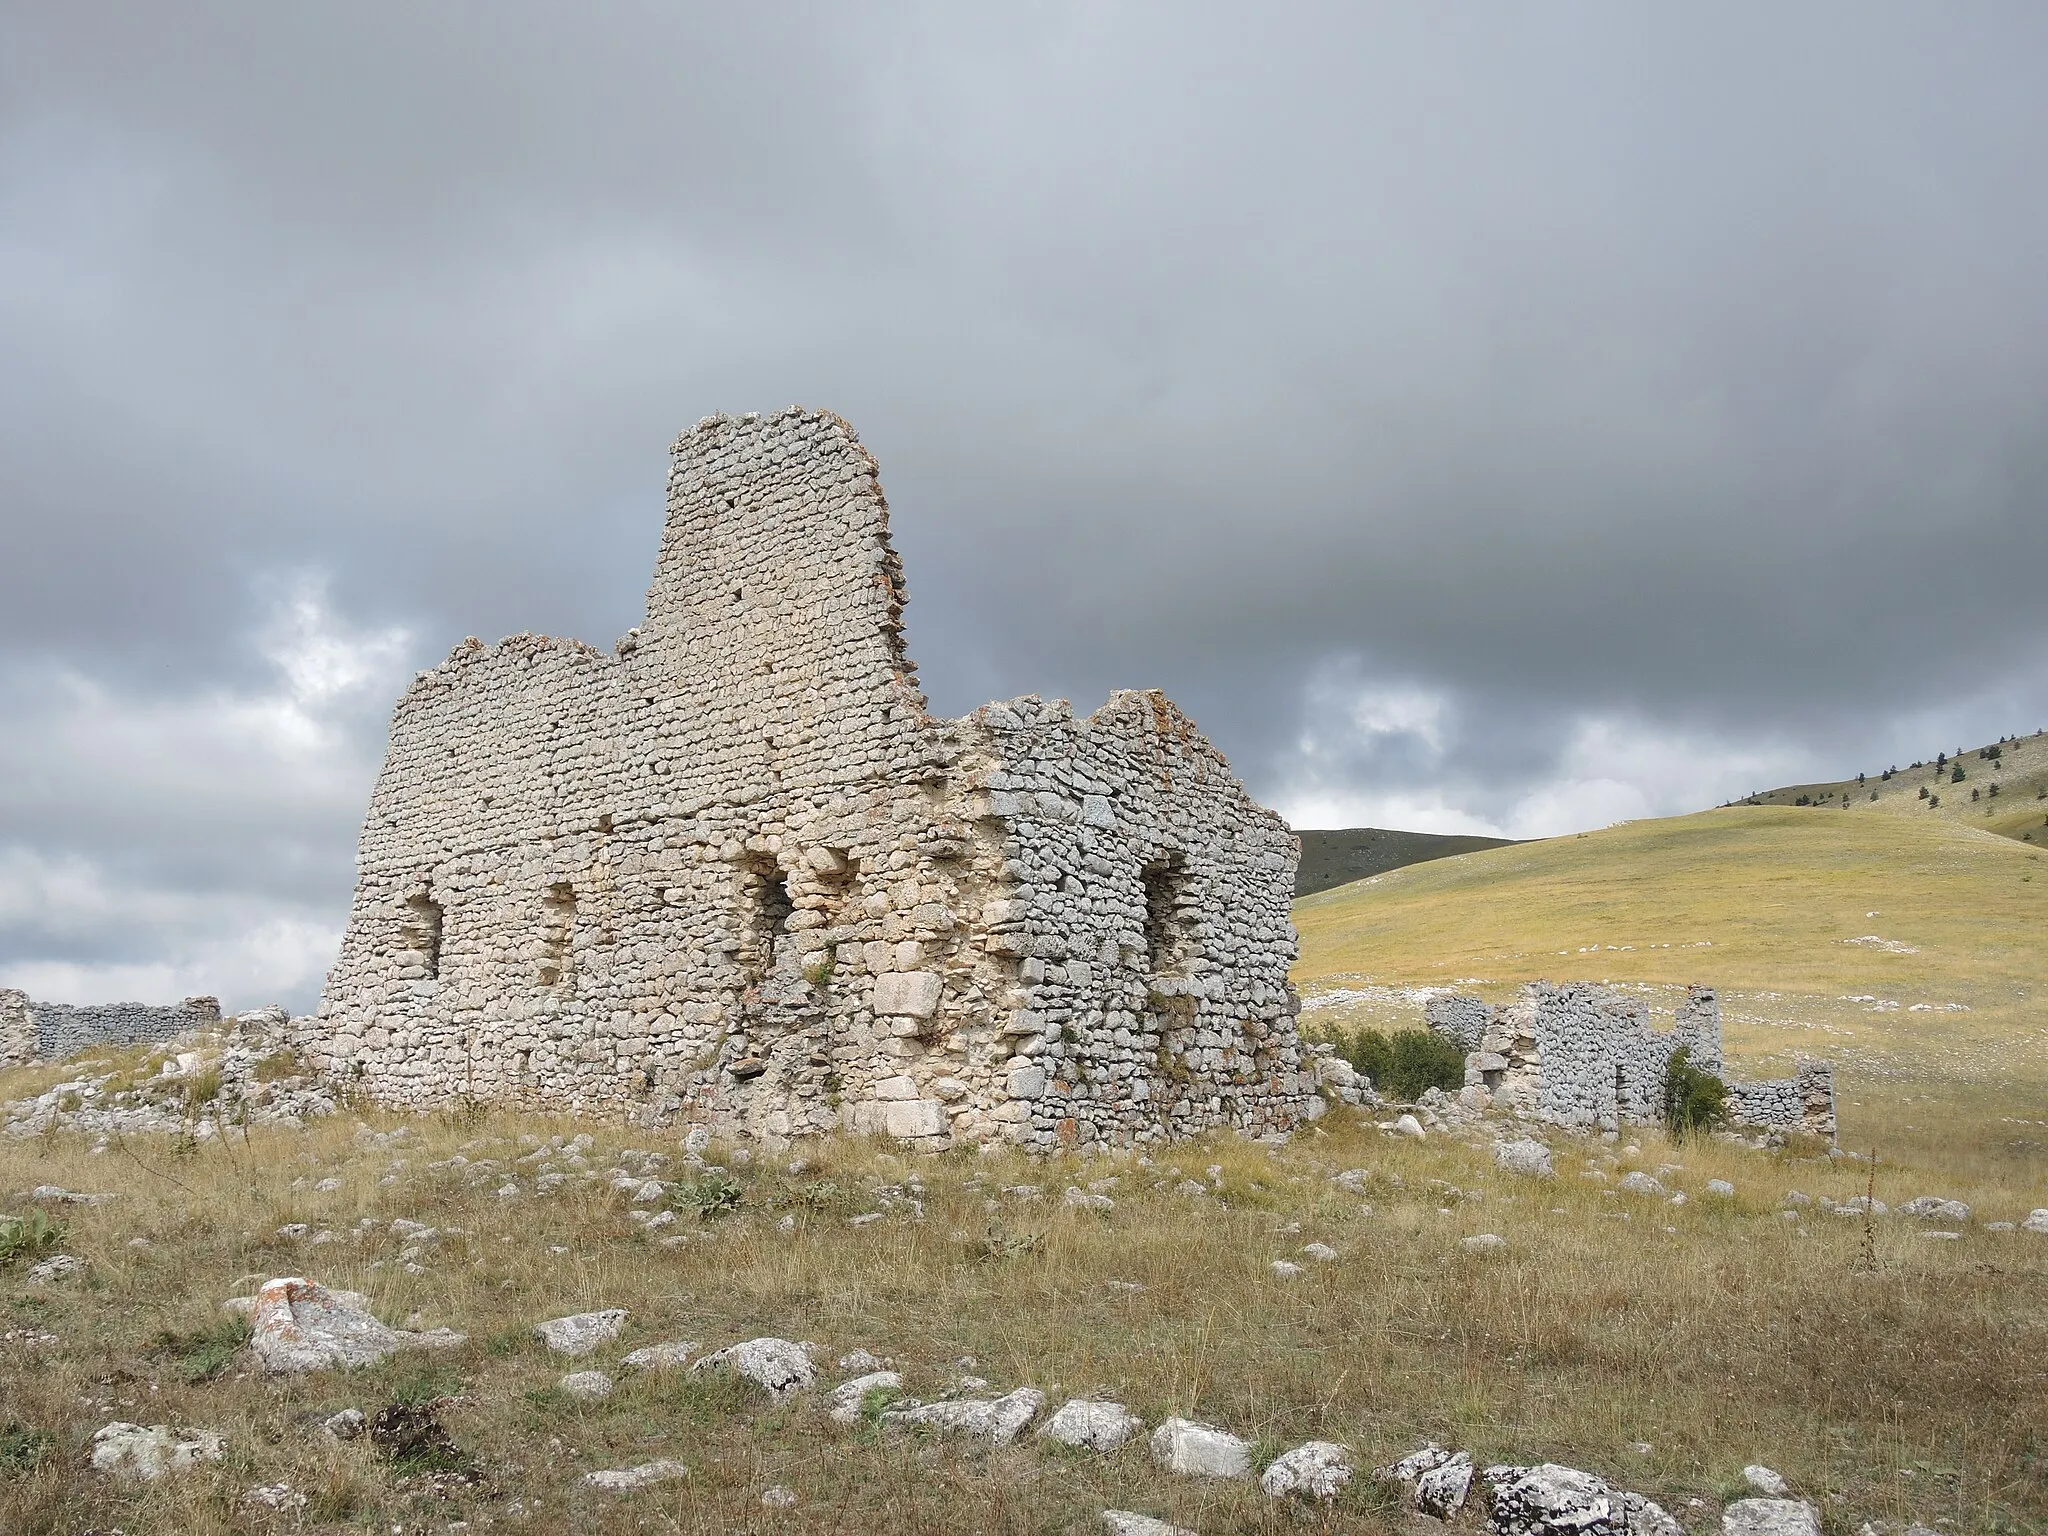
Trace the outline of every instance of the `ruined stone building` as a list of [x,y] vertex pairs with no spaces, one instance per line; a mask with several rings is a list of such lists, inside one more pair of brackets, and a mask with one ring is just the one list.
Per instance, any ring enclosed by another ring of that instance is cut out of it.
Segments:
[[1484,1091],[1490,1104],[1563,1126],[1619,1128],[1624,1122],[1646,1123],[1660,1118],[1670,1061],[1682,1047],[1692,1065],[1721,1077],[1728,1088],[1729,1117],[1739,1125],[1810,1132],[1833,1140],[1836,1128],[1832,1068],[1825,1062],[1801,1062],[1793,1079],[1745,1082],[1729,1079],[1723,1058],[1719,999],[1712,987],[1691,986],[1668,1031],[1653,1030],[1645,1001],[1591,983],[1527,984],[1518,1002],[1499,1009],[1468,994],[1433,998],[1424,1011],[1430,1028],[1466,1049],[1466,1087]]
[[0,987],[0,1069],[40,1061],[61,1061],[91,1047],[119,1047],[168,1039],[189,1030],[219,1023],[222,1015],[216,998],[192,997],[170,1006],[129,1003],[70,1005],[35,1001],[19,990]]
[[1298,845],[1281,819],[1252,801],[1220,755],[1160,693],[1120,692],[1090,716],[1027,696],[950,721],[929,716],[902,638],[905,588],[874,460],[837,416],[793,409],[770,417],[708,418],[675,443],[666,522],[643,623],[609,652],[526,634],[489,646],[467,640],[401,698],[359,846],[359,888],[308,1047],[318,1063],[394,1107],[468,1099],[689,1121],[774,1139],[844,1127],[941,1144],[1002,1138],[1032,1147],[1148,1141],[1221,1125],[1261,1133],[1314,1111],[1295,1030],[1290,905]]

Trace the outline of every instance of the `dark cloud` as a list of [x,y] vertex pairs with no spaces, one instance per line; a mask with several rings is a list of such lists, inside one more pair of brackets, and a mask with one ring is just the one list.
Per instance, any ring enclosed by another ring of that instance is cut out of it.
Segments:
[[2048,204],[2034,188],[2048,135],[2048,21],[2031,5],[1448,13],[1438,7],[895,9],[481,6],[10,6],[0,13],[0,730],[13,779],[0,796],[0,979],[168,987],[214,968],[302,1001],[346,896],[353,826],[401,675],[463,636],[535,628],[605,640],[634,621],[658,529],[666,442],[701,413],[809,402],[847,414],[881,458],[912,582],[911,643],[940,708],[1032,689],[1092,703],[1114,685],[1168,686],[1261,790],[1301,816],[1543,830],[1729,797],[1773,776],[1855,768],[2048,720],[2048,609],[2035,596],[2048,545]]

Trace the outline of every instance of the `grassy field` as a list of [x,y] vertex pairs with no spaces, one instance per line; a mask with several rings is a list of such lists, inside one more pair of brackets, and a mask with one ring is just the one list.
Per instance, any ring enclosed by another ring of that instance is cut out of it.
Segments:
[[1297,902],[1301,949],[1296,982],[1306,996],[1356,994],[1306,1018],[1419,1025],[1422,987],[1453,985],[1501,1000],[1531,979],[1607,981],[1641,989],[1666,1008],[1693,981],[1720,987],[1731,1062],[1748,1076],[1780,1075],[1800,1052],[1836,1061],[1844,1144],[1896,1156],[1987,1158],[2038,1174],[2048,1166],[2048,852],[1934,817],[1830,815],[1810,809],[1737,807],[1504,848],[1403,869]]
[[1509,844],[1509,840],[1489,837],[1408,832],[1374,828],[1296,829],[1302,845],[1295,890],[1297,896],[1311,894],[1411,864]]
[[[903,1161],[870,1144],[831,1144],[807,1167],[736,1165],[743,1203],[664,1249],[638,1230],[602,1175],[650,1140],[599,1127],[590,1181],[537,1197],[521,1139],[594,1128],[496,1117],[413,1120],[403,1146],[372,1146],[349,1118],[178,1150],[161,1139],[93,1154],[73,1137],[0,1145],[0,1181],[110,1191],[116,1199],[68,1214],[63,1249],[91,1262],[87,1278],[36,1287],[6,1273],[7,1340],[0,1355],[0,1529],[11,1533],[440,1530],[1070,1532],[1095,1530],[1103,1507],[1145,1510],[1204,1532],[1408,1530],[1392,1500],[1362,1477],[1329,1510],[1277,1505],[1253,1485],[1170,1478],[1140,1442],[1103,1456],[1025,1441],[993,1453],[894,1430],[830,1425],[811,1394],[780,1404],[704,1375],[625,1376],[609,1402],[574,1403],[553,1389],[559,1375],[655,1341],[696,1340],[706,1349],[764,1333],[817,1342],[822,1363],[858,1347],[896,1360],[912,1393],[935,1396],[968,1371],[993,1385],[1120,1397],[1148,1420],[1184,1412],[1257,1440],[1263,1457],[1314,1436],[1347,1442],[1369,1466],[1436,1439],[1489,1459],[1564,1460],[1652,1494],[1696,1529],[1710,1529],[1748,1461],[1771,1463],[1826,1511],[1831,1532],[1914,1517],[1966,1531],[2037,1531],[2048,1518],[2047,1239],[1974,1227],[1947,1243],[1896,1217],[1874,1225],[1875,1272],[1863,1269],[1864,1223],[1815,1212],[1782,1219],[1787,1189],[1852,1199],[1866,1175],[1839,1161],[1640,1137],[1627,1148],[1560,1141],[1558,1177],[1528,1182],[1494,1171],[1484,1135],[1395,1141],[1341,1109],[1279,1151],[1224,1138],[1158,1157],[1038,1163],[964,1153]],[[468,1345],[351,1374],[265,1378],[219,1304],[273,1274],[302,1273],[365,1292],[388,1321],[465,1330]],[[91,1431],[110,1419],[197,1425],[227,1436],[226,1460],[141,1489],[84,1470]],[[433,1403],[470,1481],[320,1437],[324,1415],[399,1401]],[[626,1335],[587,1363],[550,1359],[528,1330],[541,1318],[608,1305],[631,1309]],[[686,1462],[686,1481],[620,1497],[584,1487],[581,1473],[658,1457]],[[1986,1218],[2024,1214],[2031,1190],[1983,1169],[1942,1183]],[[449,1231],[408,1274],[387,1224],[402,1215]],[[1616,1175],[1639,1166],[1694,1197],[1683,1207],[1616,1192]],[[298,1515],[249,1507],[246,1490],[283,1482],[310,1500]],[[1062,1189],[1107,1178],[1114,1211],[1067,1208]],[[320,1249],[275,1234],[291,1221],[352,1236]],[[1879,1199],[1920,1193],[1917,1181],[1884,1168]],[[1491,1231],[1506,1251],[1475,1256],[1458,1240]],[[771,1484],[796,1493],[793,1510],[762,1510]],[[1702,1196],[1713,1176],[1736,1184],[1733,1202]],[[1350,1167],[1370,1170],[1357,1191],[1330,1178]],[[1312,1240],[1339,1253],[1321,1264],[1300,1252]],[[1268,1268],[1285,1256],[1305,1265],[1291,1280]],[[447,1162],[494,1160],[483,1176]]]
[[[0,1269],[0,1531],[13,1533],[424,1532],[1085,1532],[1106,1508],[1142,1510],[1201,1532],[1416,1532],[1416,1520],[1364,1475],[1327,1509],[1273,1502],[1253,1484],[1175,1479],[1153,1465],[1142,1439],[1112,1454],[1082,1454],[1026,1437],[1003,1450],[825,1418],[814,1391],[781,1403],[696,1372],[630,1376],[601,1404],[562,1396],[557,1378],[649,1343],[691,1339],[705,1351],[764,1333],[815,1342],[824,1387],[843,1351],[889,1356],[915,1396],[943,1395],[961,1379],[1124,1400],[1151,1424],[1179,1412],[1255,1439],[1261,1459],[1313,1437],[1345,1442],[1369,1468],[1435,1440],[1489,1460],[1563,1460],[1655,1497],[1695,1532],[1713,1532],[1747,1462],[1767,1462],[1821,1508],[1829,1536],[1920,1520],[1948,1533],[2048,1531],[2048,1237],[1990,1228],[2048,1204],[2048,1030],[2041,999],[2048,863],[2035,849],[1940,820],[1741,808],[1424,863],[1300,902],[1305,1020],[1417,1021],[1420,988],[1456,983],[1501,996],[1533,976],[1601,978],[1667,998],[1692,979],[1721,985],[1737,1067],[1763,1073],[1808,1050],[1840,1062],[1845,1140],[1879,1162],[1636,1134],[1616,1144],[1551,1134],[1557,1177],[1533,1182],[1494,1169],[1491,1126],[1406,1141],[1342,1106],[1277,1149],[1219,1137],[1141,1158],[900,1157],[881,1144],[837,1141],[774,1160],[713,1147],[737,1181],[737,1203],[699,1220],[684,1176],[669,1246],[636,1224],[609,1176],[678,1150],[674,1134],[485,1113],[404,1118],[364,1113],[195,1142],[161,1135],[94,1147],[76,1133],[0,1139],[0,1192],[17,1215],[35,1184],[112,1193],[100,1206],[52,1208],[84,1276],[33,1285],[24,1258]],[[349,1374],[263,1376],[221,1301],[294,1272],[365,1293],[387,1322],[465,1331],[466,1345]],[[110,1419],[197,1426],[226,1436],[226,1459],[170,1481],[130,1488],[87,1470],[91,1433]],[[427,1403],[453,1442],[438,1468],[318,1433],[326,1414]],[[1845,1202],[1870,1189],[1888,1205],[1933,1192],[1973,1206],[1955,1241],[1897,1214],[1868,1222],[1784,1203],[1789,1190]],[[587,1362],[552,1359],[530,1332],[540,1319],[609,1305],[630,1309],[625,1335]],[[659,1458],[687,1463],[687,1479],[624,1496],[587,1488],[582,1473]],[[45,1089],[77,1068],[0,1073],[0,1099]],[[247,1503],[249,1489],[283,1483],[307,1502],[283,1513]],[[1628,1170],[1654,1172],[1685,1204],[1619,1190]],[[402,1216],[443,1234],[408,1251],[390,1225]],[[1106,1192],[1111,1211],[1066,1206],[1069,1184]],[[294,1222],[339,1238],[320,1247],[278,1231]],[[1489,1232],[1505,1249],[1475,1254],[1460,1240]],[[597,1138],[582,1160],[559,1147],[578,1132]],[[771,1485],[793,1492],[793,1508],[762,1507]]]

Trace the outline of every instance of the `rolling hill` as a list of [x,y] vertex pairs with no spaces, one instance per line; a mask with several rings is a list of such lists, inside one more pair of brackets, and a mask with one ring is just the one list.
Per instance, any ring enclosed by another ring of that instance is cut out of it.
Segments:
[[1369,828],[1296,830],[1303,848],[1296,883],[1296,897],[1314,893],[1411,864],[1507,845],[1508,840],[1480,836],[1448,835]]
[[1938,815],[1824,815],[1807,806],[1744,805],[1422,862],[1298,900],[1294,910],[1302,947],[1294,978],[1305,999],[1304,1029],[1323,1019],[1390,1025],[1419,1023],[1424,988],[1454,986],[1502,999],[1533,978],[1597,980],[1644,990],[1663,1009],[1692,981],[1721,988],[1730,1056],[1744,1072],[1767,1076],[1801,1053],[1831,1056],[1839,1066],[1845,1139],[1943,1134],[1958,1113],[2013,1127],[2005,1141],[2039,1150],[2048,1140],[2048,851]]
[[1790,785],[1749,797],[1740,804],[1878,812],[1954,822],[2033,844],[2048,846],[2048,734],[2038,733],[1971,750],[1938,753],[1935,759],[1899,768],[1895,765],[1845,781]]

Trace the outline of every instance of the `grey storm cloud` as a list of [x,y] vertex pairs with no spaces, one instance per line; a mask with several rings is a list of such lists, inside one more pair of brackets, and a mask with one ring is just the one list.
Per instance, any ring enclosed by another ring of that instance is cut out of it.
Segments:
[[2048,722],[2048,198],[2048,18],[2034,5],[1446,9],[1434,6],[723,7],[0,5],[0,976],[47,987],[312,992],[345,907],[354,831],[395,691],[460,637],[538,629],[604,641],[634,622],[658,531],[667,441],[703,413],[811,403],[846,414],[880,458],[911,579],[910,644],[938,709],[1031,690],[1094,703],[1112,686],[1166,686],[1262,792],[1296,816],[1537,832],[1707,803],[1808,771],[1847,772]]

